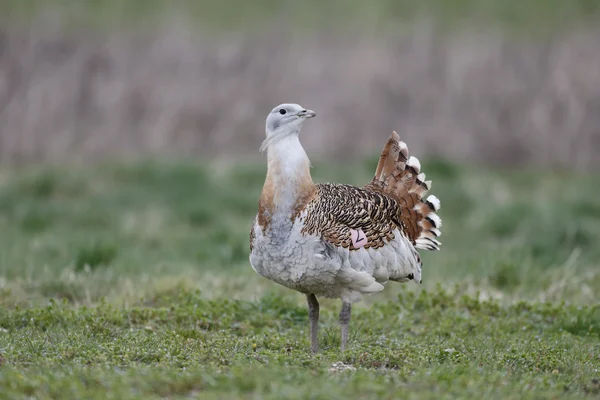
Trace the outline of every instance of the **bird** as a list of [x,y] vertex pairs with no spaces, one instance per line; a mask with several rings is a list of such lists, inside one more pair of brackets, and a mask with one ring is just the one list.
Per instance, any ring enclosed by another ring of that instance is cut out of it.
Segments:
[[306,296],[310,326],[310,349],[312,353],[318,352],[319,297],[341,300],[342,306],[338,316],[341,329],[341,352],[347,348],[352,305],[367,295],[382,291],[387,281],[422,283],[422,261],[418,250],[440,250],[441,219],[436,213],[440,208],[440,200],[434,195],[424,197],[431,187],[431,181],[426,181],[418,159],[409,155],[408,147],[394,130],[381,152],[373,179],[363,187],[337,183],[313,183],[310,172],[311,164],[299,138],[304,122],[316,116],[315,112],[293,103],[284,103],[272,109],[266,119],[266,136],[259,149],[267,154],[267,172],[258,204],[258,210],[250,230],[250,265],[259,275],[285,287],[298,291]]

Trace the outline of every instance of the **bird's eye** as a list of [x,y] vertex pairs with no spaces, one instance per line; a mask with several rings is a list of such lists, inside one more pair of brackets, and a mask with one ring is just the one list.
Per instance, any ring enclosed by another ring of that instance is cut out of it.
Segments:
[[280,109],[279,112],[281,115],[285,115],[287,111],[284,109]]

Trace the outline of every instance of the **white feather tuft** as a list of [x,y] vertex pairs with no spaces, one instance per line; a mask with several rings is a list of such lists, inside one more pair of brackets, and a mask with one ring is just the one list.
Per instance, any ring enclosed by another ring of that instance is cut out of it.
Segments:
[[438,240],[428,237],[427,237],[424,239],[428,241],[432,244],[436,246],[441,246],[441,242],[438,241]]
[[416,157],[412,156],[410,156],[410,157],[408,160],[407,165],[413,167],[417,172],[417,173],[419,172],[421,167],[420,162]]
[[442,221],[441,219],[437,214],[433,213],[429,213],[427,216],[432,222],[435,228],[441,228],[442,226]]
[[434,209],[434,211],[438,211],[439,210],[441,206],[440,201],[435,195],[431,195],[427,197],[427,202],[431,203]]
[[425,182],[426,175],[424,173],[420,173],[417,177],[417,179],[421,182]]
[[438,247],[442,244],[435,240],[427,238],[420,238],[415,241],[416,246],[415,247],[417,248],[435,251],[436,250],[440,250],[440,247]]

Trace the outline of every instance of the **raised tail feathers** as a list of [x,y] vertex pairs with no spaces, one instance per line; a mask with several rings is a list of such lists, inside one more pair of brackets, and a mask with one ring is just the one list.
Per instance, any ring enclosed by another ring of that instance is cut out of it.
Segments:
[[408,146],[400,140],[399,135],[394,131],[388,140],[381,154],[374,178],[366,187],[370,189],[379,191],[391,196],[398,201],[401,206],[401,219],[405,233],[417,249],[440,250],[441,243],[435,238],[441,236],[442,219],[435,213],[440,209],[440,200],[433,194],[424,199],[424,197],[431,187],[431,181],[425,181],[425,174],[420,172],[421,167],[418,159],[409,155]]

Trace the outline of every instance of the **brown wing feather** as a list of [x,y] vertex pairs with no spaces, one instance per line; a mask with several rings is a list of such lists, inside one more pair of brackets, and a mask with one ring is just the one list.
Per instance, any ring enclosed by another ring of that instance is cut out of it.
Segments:
[[316,185],[316,193],[305,206],[306,214],[302,231],[306,234],[317,234],[333,245],[356,250],[352,244],[350,229],[361,229],[366,235],[368,242],[364,248],[380,248],[394,238],[393,231],[400,226],[400,208],[396,200],[385,194],[371,191],[349,185],[325,183]]

